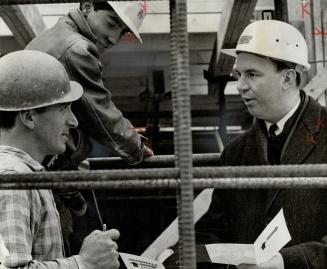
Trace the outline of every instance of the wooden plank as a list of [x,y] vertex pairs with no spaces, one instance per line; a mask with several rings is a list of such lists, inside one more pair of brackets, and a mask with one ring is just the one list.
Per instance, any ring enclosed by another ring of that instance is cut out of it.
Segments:
[[229,75],[235,60],[234,58],[221,54],[219,52],[221,48],[234,48],[242,31],[243,31],[247,24],[249,23],[255,8],[257,0],[238,0],[232,1],[226,0],[225,3],[227,12],[223,15],[227,17],[223,19],[224,24],[219,25],[219,31],[218,44],[221,44],[217,46],[218,53],[216,63],[214,70],[214,75]]
[[0,15],[5,22],[8,26],[21,46],[26,46],[35,36],[39,34],[46,29],[45,23],[44,22],[36,7],[34,5],[18,6],[13,5],[11,6],[0,6]]
[[[223,11],[223,0],[204,0],[200,1],[196,0],[188,0],[187,7],[188,13],[218,13]],[[79,7],[77,3],[67,3],[65,4],[49,4],[37,5],[41,14],[44,15],[65,15],[71,9]],[[146,10],[146,14],[169,14],[169,1],[147,1]]]
[[[319,72],[304,88],[304,91],[309,95],[313,97],[314,99],[319,100],[320,97],[326,92],[327,88],[327,67],[323,67]],[[323,105],[325,105],[324,102]]]
[[16,37],[10,36],[4,36],[0,37],[0,56],[2,56],[6,54],[14,51],[23,49],[23,47],[19,44],[15,38]]
[[[216,32],[220,21],[221,13],[203,13],[195,14],[191,13],[193,14],[188,14],[187,18],[188,22],[187,26],[188,28],[188,32],[193,33],[205,33]],[[169,33],[170,29],[169,14],[147,14],[142,25],[139,30],[140,33]],[[60,16],[42,16],[48,28],[52,27],[58,20]]]
[[[103,64],[107,65],[112,68],[116,66],[167,66],[170,64],[169,57],[169,52],[135,52],[113,53],[109,50],[104,59]],[[190,54],[190,64],[206,64],[209,62],[211,51],[191,51]]]
[[[121,41],[114,47],[110,48],[109,52],[115,52],[132,51],[136,52],[141,51],[170,51],[170,38],[169,34],[141,34],[143,42],[143,44],[133,41]],[[216,33],[189,33],[189,48],[191,51],[196,50],[211,50],[214,42]]]

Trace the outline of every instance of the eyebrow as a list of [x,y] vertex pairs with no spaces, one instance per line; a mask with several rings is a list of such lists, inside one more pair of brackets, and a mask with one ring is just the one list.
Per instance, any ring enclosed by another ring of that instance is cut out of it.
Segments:
[[[249,72],[247,73],[254,72],[261,73],[261,71],[257,69],[251,68],[244,70],[244,72]],[[236,68],[233,70],[239,73],[241,72]]]

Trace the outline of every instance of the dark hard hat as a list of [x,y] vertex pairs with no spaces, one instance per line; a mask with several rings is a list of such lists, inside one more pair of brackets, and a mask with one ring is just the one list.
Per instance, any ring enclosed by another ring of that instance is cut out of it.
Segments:
[[70,81],[67,73],[63,65],[54,57],[40,51],[26,50],[12,52],[0,58],[0,110],[5,111],[17,111],[31,109],[48,106],[61,103],[71,102],[80,98],[83,94],[83,90],[80,84],[74,81]]

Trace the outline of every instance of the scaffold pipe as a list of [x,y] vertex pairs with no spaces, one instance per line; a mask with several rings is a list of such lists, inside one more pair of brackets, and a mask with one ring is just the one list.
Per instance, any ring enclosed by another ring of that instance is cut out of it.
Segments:
[[[22,174],[0,174],[0,188],[13,188],[17,189],[32,188],[68,188],[72,187],[80,189],[95,188],[118,189],[156,189],[163,188],[172,189],[180,186],[178,168],[161,168],[159,169],[140,169],[118,170],[103,170],[84,172],[78,172],[74,171],[68,172],[49,172]],[[193,168],[193,174],[195,179],[193,180],[194,188],[205,188],[209,187],[222,188],[243,188],[247,187],[256,188],[267,187],[265,188],[282,187],[320,187],[327,186],[327,164],[315,164],[313,165],[292,165],[270,166],[218,167],[203,167]]]
[[[115,169],[126,168],[130,169],[132,167],[118,157],[104,157],[102,158],[89,158],[88,160],[90,164],[91,170],[108,169]],[[159,155],[157,156],[152,156],[147,158],[141,163],[136,167],[150,168],[171,167],[175,167],[176,155]],[[208,153],[206,154],[193,154],[192,158],[193,160],[193,166],[217,166],[218,161],[221,153]]]

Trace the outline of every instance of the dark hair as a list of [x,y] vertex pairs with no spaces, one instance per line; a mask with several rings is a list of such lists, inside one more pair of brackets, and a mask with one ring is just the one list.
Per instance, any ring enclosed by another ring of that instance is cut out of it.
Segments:
[[[19,113],[19,111],[0,111],[0,129],[6,129],[8,130],[14,127],[15,125],[16,118]],[[38,113],[42,113],[46,111],[47,109],[47,107],[42,107],[40,108],[33,109]]]
[[[93,1],[91,0],[91,2],[92,2],[94,7],[94,11],[103,10],[113,10],[111,6],[106,2],[99,2]],[[80,3],[80,9],[82,9],[82,5],[87,1],[90,1],[90,0],[81,0]]]
[[[297,64],[289,62],[276,60],[270,58],[273,63],[274,63],[276,67],[278,72],[279,72],[286,69],[294,69],[295,71]],[[300,73],[296,71],[296,86],[300,86],[301,80],[301,75]]]
[[15,126],[16,116],[17,116],[19,112],[17,111],[0,111],[0,128],[3,129],[10,129]]

